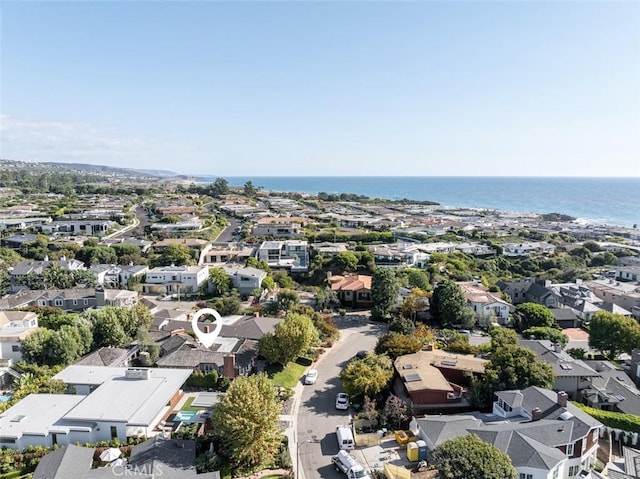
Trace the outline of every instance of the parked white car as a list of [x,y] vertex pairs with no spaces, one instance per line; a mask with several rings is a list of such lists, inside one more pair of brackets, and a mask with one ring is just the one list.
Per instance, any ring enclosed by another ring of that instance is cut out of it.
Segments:
[[345,393],[339,393],[336,398],[336,409],[344,410],[348,409],[349,405],[349,395]]
[[306,374],[304,380],[304,384],[307,385],[311,385],[315,383],[317,379],[318,375],[318,371],[315,369],[310,369]]

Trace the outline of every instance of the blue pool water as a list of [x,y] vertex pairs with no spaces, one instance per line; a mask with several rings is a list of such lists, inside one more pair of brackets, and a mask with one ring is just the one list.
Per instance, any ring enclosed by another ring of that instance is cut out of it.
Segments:
[[10,395],[0,395],[0,403],[3,402],[7,402],[13,397]]
[[179,411],[175,416],[174,420],[176,421],[187,422],[196,422],[197,414],[197,412],[193,411]]

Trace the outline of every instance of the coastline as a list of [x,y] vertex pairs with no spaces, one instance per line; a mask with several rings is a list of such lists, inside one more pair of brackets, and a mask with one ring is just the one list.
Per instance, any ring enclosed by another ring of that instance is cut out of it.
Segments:
[[[385,177],[355,176],[344,177],[336,176],[272,176],[268,177],[230,176],[225,178],[231,187],[242,187],[246,181],[252,181],[255,186],[271,192],[314,194],[322,192],[330,194],[353,194],[389,200],[430,201],[439,204],[442,209],[474,209],[478,211],[525,215],[538,215],[552,213],[559,213],[574,217],[576,223],[588,225],[600,225],[615,228],[631,228],[640,222],[640,178],[552,177],[418,177],[396,176]],[[197,184],[213,182],[217,176],[199,176]]]

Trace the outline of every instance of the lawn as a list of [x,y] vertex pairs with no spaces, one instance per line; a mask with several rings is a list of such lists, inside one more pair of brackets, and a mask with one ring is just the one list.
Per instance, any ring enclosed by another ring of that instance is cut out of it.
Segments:
[[304,373],[304,372],[308,366],[302,365],[292,361],[284,368],[280,365],[269,365],[265,370],[275,385],[280,387],[293,388],[297,385]]
[[192,407],[191,405],[192,403],[195,399],[195,397],[189,397],[181,408],[181,410],[186,411],[198,411],[204,408],[201,407]]

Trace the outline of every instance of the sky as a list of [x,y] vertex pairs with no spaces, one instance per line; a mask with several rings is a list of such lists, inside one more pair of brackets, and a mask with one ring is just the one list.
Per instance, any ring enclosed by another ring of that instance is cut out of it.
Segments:
[[164,169],[183,174],[229,176],[640,176],[640,1],[322,1],[46,1],[0,1],[0,158],[16,160],[88,163],[144,169]]

